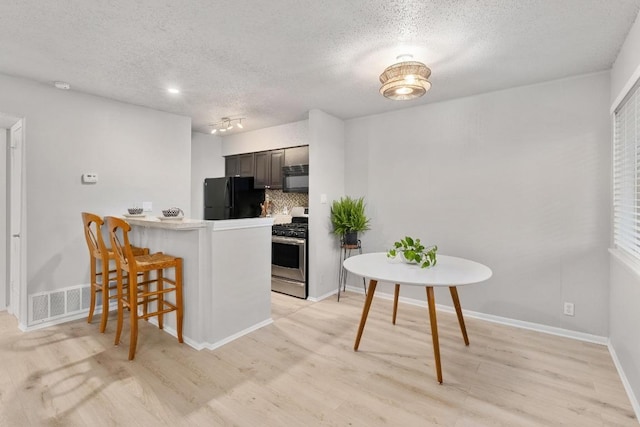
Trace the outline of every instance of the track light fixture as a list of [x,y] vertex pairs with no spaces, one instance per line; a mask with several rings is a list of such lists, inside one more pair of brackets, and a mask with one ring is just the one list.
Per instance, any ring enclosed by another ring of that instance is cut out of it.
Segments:
[[224,117],[218,122],[209,125],[212,127],[211,134],[214,134],[218,132],[225,132],[232,129],[235,126],[241,129],[243,128],[242,121],[245,118],[232,118]]

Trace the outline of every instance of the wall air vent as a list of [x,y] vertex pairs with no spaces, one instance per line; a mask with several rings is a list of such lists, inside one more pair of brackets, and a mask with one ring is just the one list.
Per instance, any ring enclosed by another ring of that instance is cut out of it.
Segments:
[[[87,313],[90,303],[90,289],[89,285],[80,285],[52,291],[29,295],[29,302],[28,325],[31,326],[47,322],[56,323],[60,323],[58,319],[64,319],[68,317],[77,317],[81,314]],[[101,294],[98,294],[96,305],[96,313],[101,313]]]

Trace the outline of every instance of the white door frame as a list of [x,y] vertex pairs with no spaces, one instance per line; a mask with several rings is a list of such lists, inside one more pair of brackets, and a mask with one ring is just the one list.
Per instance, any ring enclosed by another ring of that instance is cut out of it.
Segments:
[[9,258],[8,252],[9,248],[9,232],[7,212],[8,210],[8,163],[9,161],[7,156],[9,148],[8,131],[11,123],[0,121],[0,167],[0,203],[0,212],[2,215],[0,218],[0,305],[0,311],[6,311],[9,304],[9,288],[8,283],[9,277],[7,261]]
[[0,113],[0,117],[3,121],[14,120],[13,124],[10,128],[8,143],[7,164],[8,173],[7,190],[8,199],[6,216],[8,220],[7,225],[7,284],[9,288],[9,300],[8,311],[17,318],[20,329],[27,330],[27,292],[26,269],[26,206],[25,129],[25,118],[8,116]]

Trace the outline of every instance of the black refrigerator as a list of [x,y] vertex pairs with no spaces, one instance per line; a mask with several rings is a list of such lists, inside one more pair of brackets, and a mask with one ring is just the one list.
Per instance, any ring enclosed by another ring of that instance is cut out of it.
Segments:
[[204,181],[204,220],[216,220],[259,217],[261,211],[260,205],[265,200],[265,193],[264,189],[254,189],[254,177],[222,177],[220,178],[206,178]]

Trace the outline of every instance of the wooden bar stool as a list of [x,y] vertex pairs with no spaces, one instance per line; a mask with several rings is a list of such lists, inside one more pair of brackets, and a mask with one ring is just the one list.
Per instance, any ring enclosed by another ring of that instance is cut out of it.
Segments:
[[[109,301],[116,298],[118,294],[110,292],[116,289],[116,269],[111,269],[110,264],[111,260],[115,261],[115,256],[113,251],[106,247],[103,237],[101,229],[104,222],[100,216],[90,213],[82,212],[82,217],[84,228],[84,232],[90,257],[90,306],[87,320],[90,324],[92,321],[97,299],[97,293],[102,292],[102,312],[99,332],[104,333],[106,328],[109,310]],[[132,251],[135,256],[148,254],[150,249],[133,247]],[[98,265],[100,269],[98,272]]]
[[[160,253],[156,253],[134,257],[127,233],[131,230],[130,225],[124,220],[114,217],[107,217],[106,222],[117,265],[117,287],[118,317],[115,341],[115,345],[119,345],[122,328],[124,307],[128,308],[130,313],[130,337],[129,360],[134,359],[136,350],[139,318],[147,319],[151,317],[157,316],[159,329],[163,329],[163,314],[176,311],[176,326],[179,343],[183,343],[182,331],[183,327],[182,268],[182,258]],[[175,279],[171,280],[164,275],[164,269],[175,268]],[[127,273],[129,277],[128,293],[123,285],[123,272]],[[148,273],[155,271],[154,279],[147,274],[142,281],[138,281],[138,273]],[[165,300],[165,295],[175,292],[175,304]],[[155,301],[155,311],[149,312],[149,306]],[[142,306],[142,314],[138,310],[138,306]]]

